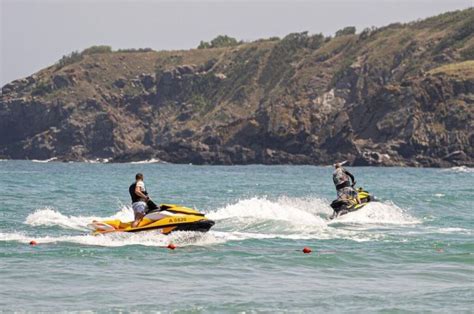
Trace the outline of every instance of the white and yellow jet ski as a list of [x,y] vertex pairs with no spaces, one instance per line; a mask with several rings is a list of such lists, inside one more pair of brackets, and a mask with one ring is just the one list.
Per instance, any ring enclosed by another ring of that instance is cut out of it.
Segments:
[[118,232],[138,232],[150,230],[159,230],[164,234],[168,234],[174,231],[190,231],[207,232],[215,223],[215,222],[206,218],[204,214],[193,209],[177,205],[169,204],[161,204],[160,206],[147,212],[147,213],[137,227],[131,227],[132,222],[123,222],[119,219],[102,221],[93,221],[89,226],[93,231],[94,235]]

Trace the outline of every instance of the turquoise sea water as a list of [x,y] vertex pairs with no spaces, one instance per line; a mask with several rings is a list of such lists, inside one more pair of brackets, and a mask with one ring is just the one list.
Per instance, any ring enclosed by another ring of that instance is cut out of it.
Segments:
[[[467,168],[440,169],[350,168],[359,183],[381,199],[359,211],[330,222],[326,218],[332,213],[329,204],[335,195],[330,167],[296,166],[207,166],[156,164],[37,163],[29,161],[0,161],[0,309],[4,311],[72,311],[221,312],[415,312],[474,312],[474,246],[473,231],[474,171]],[[148,189],[155,201],[191,206],[204,212],[217,223],[208,234],[181,232],[166,236],[154,232],[90,236],[87,224],[92,220],[113,217],[131,219],[128,190],[136,172],[143,172]],[[314,250],[310,255],[300,252],[305,245]],[[178,246],[174,251],[165,248],[171,242]],[[31,240],[37,241],[39,245],[29,246]]]

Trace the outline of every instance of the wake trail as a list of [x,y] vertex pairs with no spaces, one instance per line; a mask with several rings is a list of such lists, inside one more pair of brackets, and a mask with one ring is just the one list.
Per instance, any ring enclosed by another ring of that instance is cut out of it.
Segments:
[[202,246],[215,245],[223,241],[211,235],[195,232],[180,232],[169,235],[164,235],[155,231],[138,233],[117,233],[105,235],[93,235],[89,234],[85,235],[63,236],[30,236],[23,233],[0,233],[0,241],[8,242],[13,241],[28,244],[31,240],[35,240],[40,245],[45,244],[70,243],[89,246],[118,247],[136,245],[155,247],[165,247],[171,243],[181,246]]
[[66,229],[83,230],[90,230],[86,227],[94,220],[102,220],[119,219],[123,221],[129,221],[133,220],[133,212],[131,208],[124,206],[118,212],[113,215],[108,217],[88,216],[67,216],[52,208],[45,208],[39,209],[26,217],[25,223],[32,226],[57,226]]
[[339,223],[343,223],[363,225],[412,225],[421,223],[420,220],[408,214],[405,210],[390,202],[371,202],[359,210],[339,217],[336,219],[330,222],[330,224]]
[[[212,245],[234,241],[276,239],[302,240],[315,239],[347,239],[355,241],[372,241],[382,239],[385,235],[379,231],[373,230],[380,226],[398,226],[418,224],[419,220],[411,216],[403,209],[392,203],[373,202],[359,210],[331,221],[326,218],[332,213],[328,200],[314,197],[298,198],[284,196],[272,199],[267,197],[254,197],[241,200],[210,211],[205,215],[217,223],[212,230],[204,234],[196,232],[176,232],[169,235],[163,235],[158,231],[152,231],[136,233],[117,233],[94,236],[88,234],[65,236],[50,236],[35,238],[38,242],[47,243],[67,242],[85,245],[116,247],[128,245],[165,246],[172,242],[180,246],[195,245]],[[133,210],[127,206],[123,206],[113,215],[108,217],[86,216],[69,216],[51,208],[45,208],[39,209],[26,217],[25,224],[33,227],[44,226],[55,226],[65,229],[90,232],[87,226],[94,220],[119,219],[123,221],[133,221]],[[0,232],[0,241],[16,241],[28,243],[32,237],[21,233],[6,234]]]

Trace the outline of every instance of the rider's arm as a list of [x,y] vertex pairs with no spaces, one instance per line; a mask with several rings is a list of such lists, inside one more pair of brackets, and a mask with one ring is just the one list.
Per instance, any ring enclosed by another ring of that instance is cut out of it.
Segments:
[[135,188],[135,194],[142,198],[146,200],[148,199],[148,196],[143,193],[142,192],[140,189],[141,188],[137,185]]
[[348,171],[344,169],[343,171],[351,178],[352,184],[354,184],[355,180],[354,176]]

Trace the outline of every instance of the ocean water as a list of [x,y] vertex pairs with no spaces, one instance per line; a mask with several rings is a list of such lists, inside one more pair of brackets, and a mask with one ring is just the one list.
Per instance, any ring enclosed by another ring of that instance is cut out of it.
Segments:
[[[445,169],[381,168],[350,168],[358,183],[377,196],[379,200],[354,213],[329,222],[330,202],[335,196],[330,167],[298,166],[205,166],[158,164],[102,164],[17,161],[0,161],[0,310],[27,312],[86,311],[99,312],[248,312],[348,312],[357,313],[380,312],[388,313],[409,312],[474,312],[474,246],[473,229],[474,171],[463,167]],[[114,217],[131,220],[128,190],[136,172],[143,172],[150,195],[156,202],[181,204],[204,211],[216,224],[209,233],[178,232],[167,236],[154,232],[92,236],[86,225],[92,220]],[[312,254],[303,254],[301,250],[306,246],[312,249]],[[177,245],[176,251],[165,248],[170,243]],[[29,246],[31,240],[37,241],[39,245]]]

